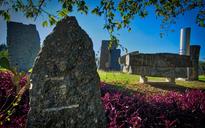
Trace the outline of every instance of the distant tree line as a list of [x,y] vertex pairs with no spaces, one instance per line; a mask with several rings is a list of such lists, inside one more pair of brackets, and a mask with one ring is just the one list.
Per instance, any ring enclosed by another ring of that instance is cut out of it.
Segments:
[[8,48],[6,44],[0,44],[0,68],[3,67],[4,68],[8,68],[9,66],[8,53]]
[[0,44],[0,51],[7,50],[8,48],[6,44]]
[[203,71],[199,72],[204,75],[205,75],[205,61],[200,61],[199,63],[200,69]]

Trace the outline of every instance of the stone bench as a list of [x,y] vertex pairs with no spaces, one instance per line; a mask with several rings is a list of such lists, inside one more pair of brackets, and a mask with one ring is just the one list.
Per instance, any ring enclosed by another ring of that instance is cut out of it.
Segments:
[[146,76],[160,77],[164,77],[168,78],[165,80],[168,82],[175,83],[175,78],[187,78],[187,71],[189,71],[188,68],[192,68],[192,64],[189,56],[182,55],[169,53],[163,53],[149,54],[145,54],[137,52],[131,52],[133,53],[129,53],[121,57],[119,61],[123,66],[123,72],[127,72],[127,73],[140,75],[140,83],[147,83],[148,81],[147,77]]

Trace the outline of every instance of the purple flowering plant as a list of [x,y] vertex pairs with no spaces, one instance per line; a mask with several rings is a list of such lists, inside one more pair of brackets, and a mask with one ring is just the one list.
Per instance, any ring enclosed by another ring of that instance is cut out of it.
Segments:
[[201,128],[205,127],[205,110],[204,112],[205,104],[205,93],[201,90],[188,90],[182,93],[172,91],[165,94],[161,94],[147,95],[136,93],[131,95],[125,92],[119,91],[112,86],[101,82],[101,89],[102,99],[108,123],[107,127],[110,128],[176,128],[174,127],[181,128]]
[[[107,120],[107,128],[177,128],[205,128],[205,93],[201,90],[188,90],[184,92],[179,92],[171,91],[167,93],[163,94],[157,94],[149,95],[138,93],[139,92],[129,93],[126,89],[122,91],[114,86],[101,82],[100,86],[101,88],[101,97],[105,112]],[[18,73],[14,71],[0,71],[0,128],[21,128],[26,127],[27,116],[29,109],[29,94],[28,89],[30,84],[29,76],[28,74]]]
[[0,71],[0,128],[22,128],[26,126],[27,112],[28,114],[29,106],[29,97],[28,93],[29,83],[29,76],[23,73],[19,73],[15,71],[11,71],[8,70],[4,71]]

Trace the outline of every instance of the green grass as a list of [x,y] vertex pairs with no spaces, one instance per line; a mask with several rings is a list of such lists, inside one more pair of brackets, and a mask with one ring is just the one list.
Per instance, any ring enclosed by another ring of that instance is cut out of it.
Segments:
[[102,81],[106,83],[114,85],[118,87],[119,88],[124,88],[129,89],[132,91],[137,91],[143,93],[154,93],[172,91],[185,91],[185,90],[190,88],[195,89],[205,89],[205,76],[201,76],[199,77],[199,81],[188,81],[176,80],[176,85],[170,85],[170,84],[165,82],[165,78],[159,77],[148,77],[148,80],[151,81],[149,84],[143,84],[139,83],[139,79],[140,77],[139,75],[135,75],[119,72],[106,72],[98,70],[100,71],[98,71],[101,81]]
[[8,69],[0,67],[0,71],[7,71]]
[[[139,75],[135,75],[119,72],[107,72],[99,70],[98,72],[102,81],[109,83],[118,83],[126,85],[127,84],[135,84],[139,82],[140,77]],[[155,77],[149,77],[147,78],[151,81],[155,81],[157,82],[161,81],[165,81],[165,78]]]
[[201,75],[200,77],[199,75],[199,80],[205,82],[205,75]]

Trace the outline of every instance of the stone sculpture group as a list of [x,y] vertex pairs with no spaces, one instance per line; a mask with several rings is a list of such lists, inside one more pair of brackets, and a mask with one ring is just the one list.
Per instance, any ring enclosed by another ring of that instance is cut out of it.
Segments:
[[[68,16],[58,22],[52,33],[47,36],[40,51],[40,39],[37,31],[35,25],[25,25],[20,23],[10,22],[7,23],[7,41],[9,52],[9,59],[12,67],[17,67],[19,71],[27,71],[33,67],[31,78],[30,103],[31,108],[28,115],[28,128],[106,128],[106,118],[100,98],[100,80],[97,71],[92,41],[85,31],[79,26],[76,18]],[[169,53],[147,54],[138,53],[138,51],[126,54],[120,58],[121,51],[114,46],[109,47],[109,40],[103,40],[101,48],[100,63],[99,69],[107,71],[121,71],[141,75],[141,79],[140,82],[146,83],[147,79],[146,76],[158,76],[167,77],[169,82],[174,83],[177,77],[187,78],[187,66],[189,71],[188,78],[191,80],[198,80],[198,66],[200,46],[190,46],[190,56]],[[123,69],[121,69],[121,65],[123,65]]]

